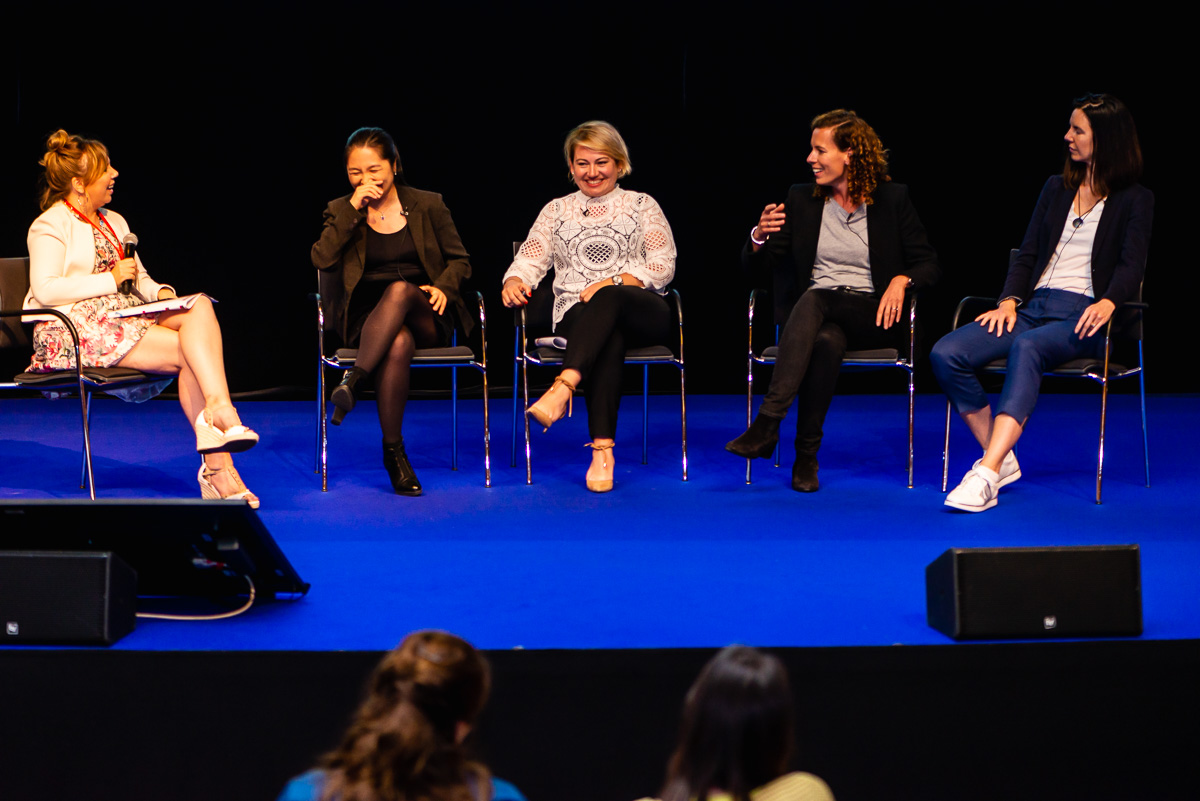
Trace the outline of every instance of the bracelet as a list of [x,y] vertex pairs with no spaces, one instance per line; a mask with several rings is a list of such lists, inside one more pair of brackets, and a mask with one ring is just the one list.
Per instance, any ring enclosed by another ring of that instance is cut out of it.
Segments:
[[758,246],[763,246],[769,238],[769,236],[763,240],[759,240],[755,237],[755,233],[758,229],[757,225],[752,227],[750,234],[750,238],[753,243]]

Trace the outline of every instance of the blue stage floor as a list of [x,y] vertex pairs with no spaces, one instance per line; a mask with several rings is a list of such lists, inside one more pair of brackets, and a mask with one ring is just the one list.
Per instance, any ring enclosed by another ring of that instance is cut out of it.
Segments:
[[[721,450],[744,420],[744,399],[734,396],[689,397],[690,481],[680,482],[678,401],[668,396],[651,398],[650,464],[640,465],[640,408],[632,396],[624,402],[616,490],[603,496],[584,490],[586,426],[582,415],[534,436],[534,485],[524,486],[524,466],[509,467],[509,400],[493,402],[492,489],[483,488],[481,401],[461,404],[459,471],[450,471],[448,401],[412,401],[405,436],[427,495],[415,500],[392,495],[381,467],[374,405],[366,402],[331,433],[331,491],[323,494],[313,468],[312,403],[248,402],[240,407],[244,419],[264,436],[262,445],[237,460],[240,473],[262,499],[261,518],[312,592],[300,601],[260,606],[240,618],[204,624],[147,620],[115,647],[136,650],[383,650],[414,628],[452,629],[484,649],[615,648],[718,646],[735,641],[774,646],[863,646],[951,642],[925,625],[924,566],[949,547],[1140,543],[1146,639],[1200,638],[1200,543],[1197,535],[1195,433],[1200,427],[1200,397],[1168,396],[1149,399],[1153,489],[1144,488],[1134,396],[1111,398],[1104,506],[1093,504],[1097,395],[1044,395],[1020,448],[1024,478],[1002,492],[998,508],[975,516],[947,511],[940,494],[942,399],[932,395],[917,398],[916,487],[908,491],[904,479],[904,402],[897,396],[838,396],[829,417],[818,493],[804,496],[789,489],[791,453],[778,469],[758,460],[752,487],[744,484],[744,462]],[[93,406],[98,497],[195,497],[198,459],[178,404],[162,401],[136,406],[102,399]],[[79,442],[75,401],[0,400],[0,498],[77,498]],[[956,419],[952,439],[952,484],[979,454]]]

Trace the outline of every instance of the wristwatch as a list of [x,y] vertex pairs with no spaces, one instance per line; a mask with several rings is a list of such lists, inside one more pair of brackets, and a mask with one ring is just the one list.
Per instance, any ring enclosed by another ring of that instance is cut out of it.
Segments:
[[624,286],[625,283],[624,280],[620,274],[614,275],[611,279],[614,286]]

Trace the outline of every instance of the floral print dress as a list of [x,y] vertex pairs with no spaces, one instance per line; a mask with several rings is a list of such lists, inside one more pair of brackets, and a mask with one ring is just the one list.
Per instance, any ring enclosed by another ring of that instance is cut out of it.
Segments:
[[[137,294],[125,295],[115,292],[77,302],[66,312],[78,331],[80,341],[80,354],[84,367],[109,367],[115,365],[134,347],[157,320],[157,314],[119,318],[110,316],[110,311],[141,305],[145,302]],[[38,322],[33,331],[34,355],[27,372],[46,372],[74,369],[74,346],[70,334],[60,320]],[[110,241],[95,229],[94,234],[96,256],[93,273],[111,272],[121,255]]]

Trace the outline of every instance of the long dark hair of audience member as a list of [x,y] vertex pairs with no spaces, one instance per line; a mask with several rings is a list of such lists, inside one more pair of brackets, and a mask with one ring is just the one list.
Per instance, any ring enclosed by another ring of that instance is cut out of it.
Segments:
[[690,689],[684,703],[678,744],[668,764],[666,781],[661,796],[662,801],[705,801],[712,796],[728,797],[736,801],[749,801],[752,791],[782,781],[780,798],[833,799],[826,785],[820,778],[806,773],[785,774],[794,742],[795,717],[793,698],[785,669],[778,658],[746,646],[731,646],[722,650],[706,665]]
[[488,768],[467,758],[462,743],[487,700],[490,688],[490,670],[482,655],[468,643],[451,634],[437,631],[423,631],[411,634],[377,666],[371,681],[369,694],[339,746],[324,757],[321,763],[327,777],[321,798],[342,801],[384,801],[393,799],[443,801],[474,801],[492,796],[490,792],[475,794],[490,785]]

